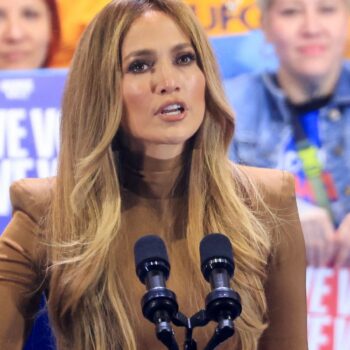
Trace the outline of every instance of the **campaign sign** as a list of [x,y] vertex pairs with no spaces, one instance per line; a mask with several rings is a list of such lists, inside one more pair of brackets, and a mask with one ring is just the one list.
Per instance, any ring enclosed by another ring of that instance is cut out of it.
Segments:
[[8,221],[12,210],[9,195],[9,187],[13,181],[21,178],[32,177],[45,177],[54,175],[56,171],[57,158],[59,142],[59,125],[61,98],[67,73],[67,70],[50,70],[42,69],[40,70],[9,72],[1,72],[0,77],[0,232],[2,232]]
[[307,290],[308,312],[308,324],[309,350],[350,350],[350,269],[322,269],[308,268],[307,273]]

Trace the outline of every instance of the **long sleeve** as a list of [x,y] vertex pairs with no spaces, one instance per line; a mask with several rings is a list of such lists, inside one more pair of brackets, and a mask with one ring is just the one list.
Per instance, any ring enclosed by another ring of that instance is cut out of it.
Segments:
[[264,333],[259,344],[259,350],[307,350],[307,335],[306,286],[306,268],[305,247],[297,210],[294,191],[294,182],[292,176],[284,172],[278,203],[276,210],[281,222],[275,234],[276,241],[276,250],[271,260],[266,286],[266,294],[268,305],[268,309],[269,327]]
[[1,306],[0,321],[0,349],[21,350],[32,322],[34,313],[37,309],[39,304],[40,289],[39,274],[34,263],[35,258],[33,252],[37,243],[37,239],[35,235],[36,225],[27,215],[21,212],[15,212],[12,220],[4,232],[0,237],[0,302]]
[[38,223],[42,215],[43,210],[47,209],[47,198],[50,192],[47,190],[49,182],[45,180],[22,180],[11,187],[11,198],[14,210],[12,219],[0,238],[0,349],[9,350],[21,350],[31,327],[35,314],[39,307],[40,295],[44,288],[44,272],[42,264],[45,254],[44,246],[41,242]]

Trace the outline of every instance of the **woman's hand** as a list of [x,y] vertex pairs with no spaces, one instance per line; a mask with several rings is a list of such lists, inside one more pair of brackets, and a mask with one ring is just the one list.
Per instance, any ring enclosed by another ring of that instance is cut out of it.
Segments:
[[[318,207],[303,201],[298,201],[299,215],[305,240],[307,261],[309,266],[322,267],[329,266],[332,261],[334,261],[335,247],[335,238],[336,236],[334,227],[331,219],[327,211],[323,208]],[[349,241],[350,239],[350,235],[348,235]]]
[[340,225],[335,234],[335,246],[337,254],[336,253],[335,265],[338,267],[350,267],[350,213],[348,213],[343,220]]

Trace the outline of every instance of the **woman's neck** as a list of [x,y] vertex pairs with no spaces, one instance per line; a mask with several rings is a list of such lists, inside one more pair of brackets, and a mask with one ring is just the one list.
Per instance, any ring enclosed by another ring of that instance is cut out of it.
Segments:
[[284,91],[289,100],[293,103],[298,104],[304,103],[312,99],[323,96],[330,95],[333,91],[335,87],[339,77],[341,66],[338,67],[326,76],[313,78],[297,76],[293,74],[282,68],[277,72],[278,81],[281,87]]
[[123,149],[127,150],[132,153],[149,157],[156,159],[163,160],[171,159],[179,155],[184,151],[186,144],[184,143],[172,144],[168,144],[164,143],[162,144],[154,142],[147,142],[140,140],[136,139],[120,130],[118,134],[119,138],[119,143]]
[[161,145],[153,144],[149,144],[146,146],[142,145],[139,147],[135,147],[135,146],[130,148],[131,152],[142,154],[146,157],[149,157],[161,160],[165,160],[174,158],[182,153],[184,149],[184,145],[173,145],[165,144]]

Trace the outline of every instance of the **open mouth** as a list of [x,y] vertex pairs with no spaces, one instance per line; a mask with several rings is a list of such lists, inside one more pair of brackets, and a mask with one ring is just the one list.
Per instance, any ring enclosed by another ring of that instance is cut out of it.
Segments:
[[168,105],[168,106],[162,109],[160,113],[163,115],[170,115],[168,116],[182,114],[185,110],[184,106],[181,104],[176,103],[174,104]]

